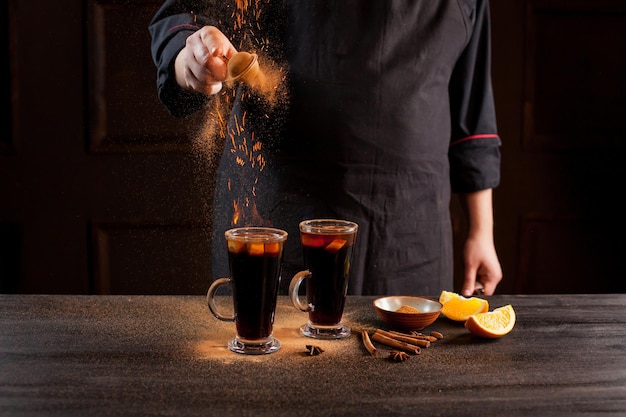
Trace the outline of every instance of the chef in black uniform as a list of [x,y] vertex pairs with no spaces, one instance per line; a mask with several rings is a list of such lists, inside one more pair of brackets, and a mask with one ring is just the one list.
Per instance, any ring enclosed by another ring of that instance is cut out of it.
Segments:
[[[359,224],[348,289],[350,294],[378,295],[383,294],[438,295],[441,290],[453,291],[452,226],[449,209],[451,192],[458,193],[468,216],[469,231],[464,248],[464,275],[461,293],[468,295],[481,285],[486,295],[492,294],[503,276],[493,240],[492,189],[499,184],[500,156],[490,75],[489,7],[487,0],[307,0],[279,1],[261,0],[181,1],[167,0],[150,23],[153,58],[158,69],[157,82],[159,98],[174,116],[182,117],[198,111],[214,112],[227,109],[220,132],[223,149],[215,191],[213,267],[214,279],[228,274],[223,232],[234,225],[269,225],[289,231],[283,270],[283,286],[302,265],[298,223],[309,218],[336,218],[350,220]],[[237,51],[257,52],[261,66],[271,63],[281,76],[277,105],[246,83],[226,83],[227,62]],[[235,213],[243,213],[248,218],[235,220]]]

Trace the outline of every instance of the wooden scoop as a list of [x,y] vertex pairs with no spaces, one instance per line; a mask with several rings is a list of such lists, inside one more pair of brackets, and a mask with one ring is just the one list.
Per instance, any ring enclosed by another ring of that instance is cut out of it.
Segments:
[[259,66],[257,54],[245,52],[238,52],[228,61],[227,68],[227,81],[231,82],[240,81],[244,82],[252,86],[256,86],[262,84],[264,81],[264,76]]

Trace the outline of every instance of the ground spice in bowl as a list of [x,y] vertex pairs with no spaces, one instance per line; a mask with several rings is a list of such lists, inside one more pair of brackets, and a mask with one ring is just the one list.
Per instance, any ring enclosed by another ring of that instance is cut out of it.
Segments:
[[421,313],[421,311],[411,306],[407,305],[403,305],[395,311],[399,313],[417,314]]

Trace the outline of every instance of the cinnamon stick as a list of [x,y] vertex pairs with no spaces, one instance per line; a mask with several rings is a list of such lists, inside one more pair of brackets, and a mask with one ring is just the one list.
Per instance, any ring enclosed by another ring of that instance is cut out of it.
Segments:
[[415,331],[413,331],[410,333],[410,337],[411,336],[422,339],[429,340],[430,342],[434,342],[438,340],[438,338],[433,335],[427,335],[423,333]]
[[373,340],[386,345],[409,353],[416,354],[420,354],[421,350],[419,346],[408,343],[395,339],[384,334],[385,332],[379,329],[371,336],[372,340]]
[[427,339],[423,338],[419,336],[415,336],[393,331],[385,332],[387,336],[409,343],[425,348],[430,347],[431,342]]
[[362,338],[364,345],[366,349],[370,354],[370,355],[375,356],[377,355],[377,351],[376,347],[372,344],[371,340],[370,340],[368,332],[366,330],[362,330],[361,335],[362,333]]

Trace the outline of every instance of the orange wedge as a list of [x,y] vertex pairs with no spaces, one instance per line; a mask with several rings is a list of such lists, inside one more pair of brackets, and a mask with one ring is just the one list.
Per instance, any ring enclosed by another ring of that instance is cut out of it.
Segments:
[[227,243],[228,249],[231,253],[235,253],[236,254],[240,253],[244,250],[246,246],[244,242],[240,242],[232,240],[228,240]]
[[265,252],[266,254],[275,255],[279,254],[281,246],[282,245],[278,242],[267,242],[269,243],[265,243]]
[[470,317],[465,323],[465,327],[472,333],[478,336],[486,338],[499,338],[509,333],[514,327],[516,320],[516,315],[512,305],[506,305],[489,312],[476,314]]
[[248,242],[247,245],[248,245],[247,250],[249,255],[252,256],[263,256],[264,254],[264,243],[262,242]]
[[301,241],[303,246],[314,247],[320,247],[324,246],[324,238],[320,236],[303,234],[302,236],[301,234]]
[[464,322],[475,314],[488,312],[489,308],[489,305],[487,300],[476,297],[467,298],[457,294],[456,296],[442,303],[443,307],[441,312],[444,316],[453,321]]
[[456,293],[447,291],[442,291],[439,298],[439,301],[442,305],[451,300],[460,297],[460,295]]
[[347,242],[346,240],[342,239],[334,239],[333,241],[324,248],[327,252],[334,253],[338,252]]

